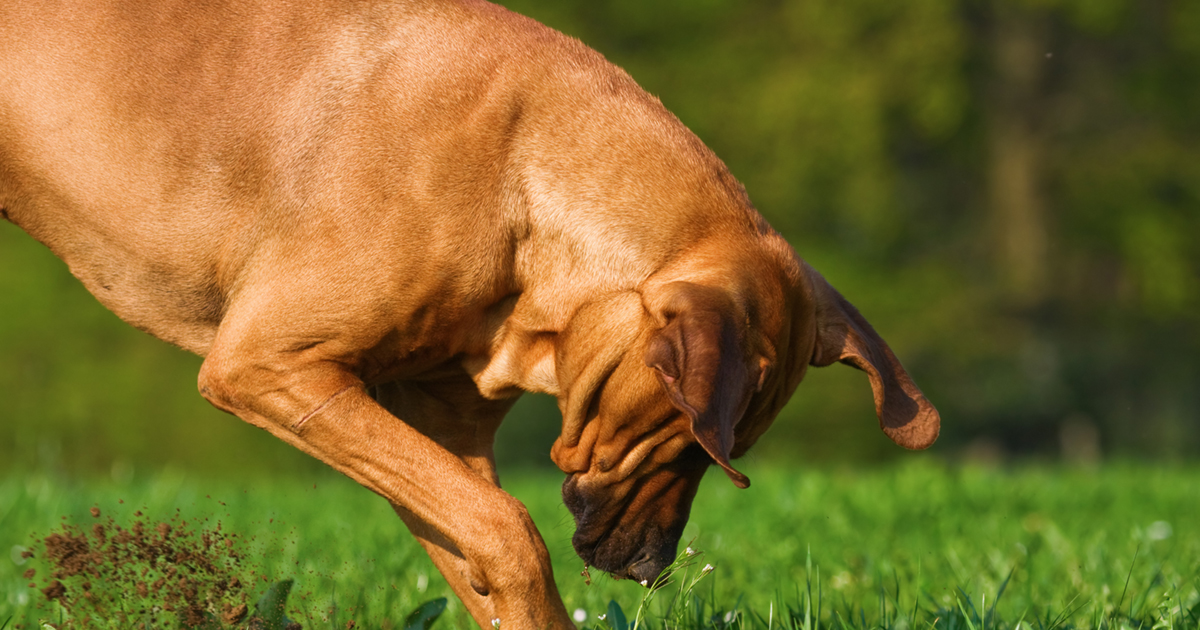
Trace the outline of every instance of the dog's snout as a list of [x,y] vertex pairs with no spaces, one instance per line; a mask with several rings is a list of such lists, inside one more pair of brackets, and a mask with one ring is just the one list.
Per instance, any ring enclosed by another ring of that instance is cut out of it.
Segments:
[[648,587],[653,585],[657,579],[671,562],[670,558],[652,554],[643,554],[640,558],[630,565],[625,572],[625,576]]
[[602,566],[597,562],[596,554],[601,538],[582,532],[578,527],[572,538],[572,544],[578,556],[586,563],[592,566],[596,566],[604,570],[609,570],[607,566]]
[[670,466],[624,484],[605,484],[585,475],[570,475],[563,484],[563,500],[575,518],[576,528],[571,541],[577,553],[588,565],[607,572],[618,578],[631,579],[650,586],[673,560],[689,511],[691,499],[707,464],[707,458],[703,466],[686,466],[686,475]]
[[562,497],[565,505],[574,516],[582,513],[586,505],[578,486],[578,482],[575,475],[569,475],[562,485]]

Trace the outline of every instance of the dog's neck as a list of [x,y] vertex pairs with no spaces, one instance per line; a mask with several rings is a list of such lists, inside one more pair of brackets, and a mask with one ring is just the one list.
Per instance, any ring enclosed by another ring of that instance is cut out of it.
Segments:
[[[593,67],[608,79],[597,82],[595,74],[555,73],[541,87],[551,90],[533,102],[552,102],[553,116],[530,110],[516,117],[509,141],[506,190],[519,191],[507,215],[514,238],[513,294],[493,313],[479,352],[464,362],[484,396],[500,398],[530,391],[558,396],[565,415],[586,412],[578,407],[592,397],[602,375],[631,348],[644,330],[664,324],[647,316],[640,293],[648,287],[680,280],[699,282],[720,280],[703,277],[735,264],[731,251],[761,256],[760,240],[775,238],[782,243],[782,258],[794,266],[794,253],[767,225],[723,163],[684,125],[616,67]],[[607,346],[601,351],[574,347],[564,333],[583,324],[599,328]],[[568,378],[561,375],[565,355],[588,355],[591,366]]]
[[[557,338],[587,305],[612,300],[614,296],[638,291],[649,279],[671,274],[672,262],[698,242],[712,236],[710,215],[719,214],[745,231],[753,211],[725,167],[673,118],[659,122],[654,132],[642,138],[637,147],[620,145],[632,142],[629,134],[613,129],[603,138],[570,137],[572,141],[637,155],[638,159],[606,159],[584,151],[541,151],[522,163],[519,175],[523,206],[514,216],[517,235],[513,266],[516,297],[492,336],[486,364],[475,358],[469,367],[485,396],[501,396],[521,390],[560,395],[554,356],[563,349]],[[551,136],[539,130],[531,135],[548,146],[562,145],[573,132],[567,124]],[[643,105],[633,109],[649,119],[659,114]],[[679,158],[682,133],[692,140]]]

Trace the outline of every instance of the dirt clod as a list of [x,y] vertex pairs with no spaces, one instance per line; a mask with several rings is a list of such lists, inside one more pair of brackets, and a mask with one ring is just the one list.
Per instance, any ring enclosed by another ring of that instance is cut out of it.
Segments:
[[66,595],[66,590],[63,584],[58,580],[53,580],[48,586],[42,589],[42,593],[48,601],[60,600]]
[[248,614],[248,607],[244,604],[240,604],[235,607],[228,608],[222,615],[222,621],[228,625],[240,623]]

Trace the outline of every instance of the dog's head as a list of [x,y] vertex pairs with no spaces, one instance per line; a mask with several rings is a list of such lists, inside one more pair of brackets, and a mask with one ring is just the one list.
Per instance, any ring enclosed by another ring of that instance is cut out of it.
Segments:
[[621,577],[653,581],[672,559],[701,479],[709,465],[718,464],[737,486],[747,488],[750,480],[732,466],[731,460],[743,454],[766,430],[811,365],[826,366],[838,360],[868,372],[882,429],[897,443],[913,450],[927,447],[938,437],[939,417],[884,342],[852,306],[776,237],[760,252],[694,257],[687,267],[658,272],[637,291],[618,294],[583,306],[563,333],[556,360],[560,383],[569,384],[559,397],[565,425],[551,456],[568,477],[563,488],[564,501],[577,521],[573,544],[586,563]]

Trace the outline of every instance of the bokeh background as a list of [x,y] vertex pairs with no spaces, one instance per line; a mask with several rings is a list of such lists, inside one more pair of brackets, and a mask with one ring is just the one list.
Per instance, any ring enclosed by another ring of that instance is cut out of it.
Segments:
[[[1200,3],[1193,0],[625,0],[511,0],[503,4],[583,40],[629,72],[721,156],[774,226],[872,321],[941,411],[945,429],[931,456],[992,463],[1029,459],[1093,463],[1108,459],[1182,460],[1200,454],[1200,41]],[[96,303],[47,250],[10,224],[0,222],[0,470],[39,470],[122,479],[166,467],[219,475],[288,474],[321,466],[255,428],[211,408],[195,391],[200,360],[128,327]],[[905,456],[878,431],[866,376],[846,366],[813,370],[751,457],[762,462],[861,464]],[[503,466],[551,466],[547,451],[560,423],[553,399],[526,396],[502,428],[498,453]]]

